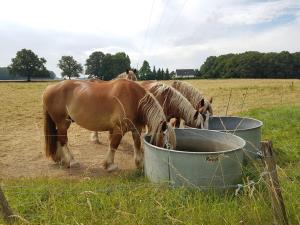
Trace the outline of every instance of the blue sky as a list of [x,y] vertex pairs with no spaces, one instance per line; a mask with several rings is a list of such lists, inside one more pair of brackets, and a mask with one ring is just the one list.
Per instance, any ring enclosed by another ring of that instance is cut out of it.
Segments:
[[99,50],[105,53],[114,53],[120,51],[124,51],[130,56],[133,67],[140,66],[144,59],[148,60],[151,66],[162,67],[171,69],[182,68],[198,68],[208,56],[249,51],[277,52],[285,50],[292,52],[300,51],[300,0],[259,1],[241,0],[206,0],[129,0],[125,1],[117,0],[87,0],[83,1],[75,0],[46,0],[42,1],[34,0],[16,0],[4,1],[0,0],[1,7],[0,22],[0,66],[7,66],[18,50],[25,48],[31,49],[40,56],[47,59],[47,68],[59,74],[60,72],[56,65],[62,55],[71,55],[82,64],[93,51]]

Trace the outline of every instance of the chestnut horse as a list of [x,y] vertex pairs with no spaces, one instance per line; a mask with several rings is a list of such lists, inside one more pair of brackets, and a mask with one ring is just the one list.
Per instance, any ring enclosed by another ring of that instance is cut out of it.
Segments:
[[47,87],[43,94],[44,124],[46,151],[46,155],[51,157],[55,162],[59,162],[68,167],[80,165],[75,160],[67,144],[68,140],[67,131],[72,121],[75,122],[82,127],[92,131],[109,131],[109,137],[110,143],[108,151],[103,162],[104,168],[110,171],[118,168],[114,162],[114,156],[117,149],[123,136],[126,132],[131,131],[134,143],[134,157],[136,166],[140,168],[143,164],[143,154],[141,148],[141,132],[143,127],[147,124],[151,139],[151,143],[157,146],[163,147],[168,144],[174,149],[176,145],[176,139],[174,130],[167,123],[163,110],[153,95],[147,92],[137,83],[124,79],[116,79],[118,80],[97,82],[67,80]]
[[[201,113],[206,114],[207,118],[208,117],[213,115],[213,110],[211,105],[212,103],[212,97],[208,100],[204,99],[203,95],[195,88],[193,86],[186,82],[180,81],[172,81],[170,85],[182,94],[193,106],[196,109]],[[207,119],[204,128],[208,129],[208,123],[209,119]]]
[[162,107],[169,122],[171,118],[176,118],[176,126],[178,126],[179,128],[180,118],[184,120],[186,125],[191,127],[198,128],[202,129],[204,125],[204,121],[206,120],[206,115],[199,113],[199,111],[194,108],[191,104],[182,94],[172,87],[163,83],[155,81],[144,81],[139,84],[146,90],[152,93],[156,98]]
[[137,71],[135,68],[132,72],[132,70],[128,70],[127,68],[126,72],[124,72],[118,75],[115,79],[124,78],[130,80],[137,81],[137,77],[136,76]]

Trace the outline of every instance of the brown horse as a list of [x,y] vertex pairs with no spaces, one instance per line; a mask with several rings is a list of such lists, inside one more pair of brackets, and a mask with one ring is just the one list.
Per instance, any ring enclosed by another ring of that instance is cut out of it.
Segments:
[[[172,81],[170,85],[182,94],[193,106],[196,109],[201,113],[206,115],[208,117],[213,115],[213,110],[211,105],[212,103],[212,97],[208,100],[204,99],[203,95],[195,88],[193,86],[186,82],[180,81]],[[207,130],[208,126],[208,120],[210,119],[207,119],[205,124],[204,126]]]
[[118,80],[97,82],[67,80],[47,87],[43,95],[43,107],[44,111],[45,131],[46,155],[51,157],[56,162],[60,162],[68,167],[78,165],[69,149],[67,145],[68,140],[67,131],[70,125],[73,121],[82,127],[92,131],[109,131],[110,146],[103,163],[104,167],[110,171],[118,168],[114,163],[114,154],[118,147],[123,136],[126,132],[131,131],[134,143],[134,155],[136,166],[140,168],[143,164],[143,154],[141,148],[141,132],[143,127],[147,124],[151,137],[151,143],[157,146],[163,147],[169,143],[174,149],[176,145],[176,140],[174,130],[168,125],[162,108],[152,94],[147,92],[138,83],[123,79],[116,79]]
[[130,80],[137,81],[137,75],[136,77],[137,71],[136,69],[132,70],[128,70],[127,68],[126,72],[124,72],[118,75],[115,79],[123,78],[126,79]]
[[182,94],[172,87],[163,83],[155,81],[144,81],[139,84],[146,90],[152,93],[156,98],[162,107],[169,122],[171,118],[176,118],[176,126],[179,127],[180,123],[180,118],[182,118],[188,126],[202,129],[204,126],[204,122],[206,119],[206,115],[199,113],[199,111],[195,109],[192,105]]

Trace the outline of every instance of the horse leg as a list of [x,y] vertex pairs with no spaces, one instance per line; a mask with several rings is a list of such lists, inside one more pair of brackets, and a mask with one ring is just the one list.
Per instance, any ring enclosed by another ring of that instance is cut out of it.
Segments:
[[90,137],[91,141],[95,143],[96,144],[100,144],[99,135],[98,137],[98,132],[96,131],[94,132],[92,132]]
[[142,168],[143,166],[143,152],[141,146],[141,129],[133,131],[132,130],[132,135],[134,143],[134,157],[135,163],[137,168]]
[[120,143],[123,136],[122,132],[120,131],[110,131],[109,134],[110,145],[107,153],[103,162],[103,165],[105,169],[109,172],[116,170],[119,167],[115,164],[114,163],[114,159],[115,153]]
[[79,165],[79,163],[78,162],[74,160],[74,156],[73,155],[69,149],[67,143],[68,145],[67,129],[69,128],[70,124],[71,123],[67,121],[56,125],[58,126],[57,127],[57,151],[56,155],[57,161],[61,162],[62,164],[68,168],[71,167],[78,167]]

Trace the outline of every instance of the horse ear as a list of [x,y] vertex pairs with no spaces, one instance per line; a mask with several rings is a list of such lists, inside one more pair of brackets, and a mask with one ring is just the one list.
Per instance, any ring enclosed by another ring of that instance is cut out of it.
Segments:
[[211,105],[213,101],[213,97],[210,97],[209,101],[210,103]]
[[134,74],[137,74],[137,70],[135,69],[133,70]]
[[129,69],[126,69],[126,74],[130,73],[129,72]]
[[194,117],[193,117],[195,121],[198,117],[199,113],[200,112],[196,110]]
[[165,121],[162,122],[161,131],[163,132],[167,130],[167,122]]
[[204,100],[204,98],[202,98],[200,102],[200,107],[203,107],[205,103]]
[[177,119],[176,118],[172,118],[170,121],[170,124],[174,129],[176,126]]

